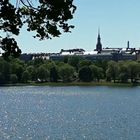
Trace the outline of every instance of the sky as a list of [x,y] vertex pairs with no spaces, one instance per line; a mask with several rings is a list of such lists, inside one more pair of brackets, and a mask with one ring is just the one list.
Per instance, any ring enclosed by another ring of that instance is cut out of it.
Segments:
[[95,49],[97,40],[98,28],[100,28],[101,40],[103,48],[108,47],[123,47],[123,48],[127,46],[127,41],[130,41],[130,47],[140,48],[140,0],[74,0],[74,4],[78,7],[74,15],[74,17],[70,22],[71,25],[72,23],[75,27],[76,28],[72,29],[72,33],[64,33],[58,38],[54,38],[51,40],[46,40],[40,41],[37,39],[35,39],[31,36],[34,34],[27,32],[23,27],[20,34],[17,38],[18,43],[23,53],[39,53],[60,52],[61,49],[67,49],[82,48],[87,51],[91,51]]

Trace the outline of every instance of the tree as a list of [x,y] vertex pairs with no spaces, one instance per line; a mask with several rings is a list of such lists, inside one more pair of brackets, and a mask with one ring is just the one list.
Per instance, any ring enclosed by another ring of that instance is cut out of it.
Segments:
[[32,81],[36,81],[37,80],[36,71],[35,67],[31,65],[26,68],[26,69],[29,73],[30,77]]
[[139,63],[138,63],[134,61],[130,61],[128,62],[127,63],[129,72],[129,76],[131,80],[132,83],[135,83],[137,81],[140,71],[140,67]]
[[57,82],[58,80],[58,72],[56,66],[53,66],[50,70],[50,81],[53,82]]
[[127,63],[128,62],[121,61],[119,63],[118,61],[119,71],[119,80],[122,82],[127,82],[129,77],[129,69]]
[[69,64],[77,69],[75,70],[78,70],[78,68],[80,60],[79,56],[71,56],[73,57],[69,57],[68,61],[68,65]]
[[85,66],[89,66],[93,63],[89,60],[88,60],[84,59],[86,60],[81,60],[79,63],[79,67],[81,68]]
[[37,70],[37,77],[40,82],[48,81],[47,80],[48,76],[49,78],[49,73],[47,69],[43,66],[41,65]]
[[63,62],[66,63],[68,63],[69,57],[68,56],[64,56]]
[[93,79],[98,81],[98,83],[103,76],[103,69],[102,68],[95,65],[91,65],[89,66],[92,72],[92,75]]
[[44,60],[42,58],[38,58],[34,60],[33,59],[33,63],[35,67],[39,67],[40,65],[44,64]]
[[21,61],[18,59],[13,59],[10,61],[11,69],[11,74],[16,74],[17,78],[18,78],[18,82],[21,82],[22,80],[22,75],[25,70],[25,63]]
[[112,78],[114,82],[114,84],[116,80],[118,75],[119,70],[118,67],[119,69],[117,62],[113,61],[109,61],[108,63],[108,67],[106,71],[106,75],[107,79],[111,80]]
[[73,67],[68,64],[65,64],[59,68],[59,74],[63,81],[64,82],[70,82],[71,81],[75,71]]
[[[1,38],[0,43],[0,48],[4,51],[3,56],[7,57],[10,56],[14,56],[18,57],[21,52],[14,38],[11,37],[12,33],[14,35],[19,35],[20,31],[20,30],[25,23],[27,26],[27,31],[35,31],[36,33],[33,37],[37,37],[41,40],[46,39],[50,39],[53,37],[59,37],[61,33],[62,29],[65,32],[70,32],[70,29],[74,27],[74,26],[68,24],[68,20],[72,19],[76,8],[73,4],[73,0],[39,0],[34,4],[29,0],[17,0],[17,4],[16,4],[9,0],[1,0],[0,3],[0,31],[3,32],[3,30],[6,34],[6,37]],[[18,3],[21,2],[21,4]]]
[[[0,58],[0,72],[2,76],[1,76],[1,79],[3,79],[1,80],[2,81],[2,83],[8,83],[10,79],[10,64],[2,58]],[[3,80],[3,81],[2,80]]]
[[82,67],[79,71],[79,79],[84,82],[88,82],[92,81],[93,77],[92,76],[92,70],[87,66]]
[[55,62],[51,60],[46,60],[43,65],[47,70],[48,68],[48,71],[52,70],[50,69],[56,66]]
[[30,78],[30,75],[28,71],[24,71],[22,75],[22,81],[23,83],[27,83]]
[[108,62],[107,60],[97,60],[99,61],[95,61],[94,64],[99,67],[103,69],[103,72],[104,76],[103,74],[104,78],[106,76],[106,72],[108,65],[107,66]]
[[5,84],[5,80],[4,76],[0,71],[0,85],[3,84]]

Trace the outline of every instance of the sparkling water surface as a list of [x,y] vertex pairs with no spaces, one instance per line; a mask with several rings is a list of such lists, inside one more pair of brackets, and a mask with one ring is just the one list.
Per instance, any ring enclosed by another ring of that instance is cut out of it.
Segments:
[[85,87],[73,86],[69,87],[29,86],[18,87],[0,87],[0,140],[139,140],[140,138],[140,87],[127,88],[125,87],[121,88],[117,87],[103,87],[105,86],[97,87]]

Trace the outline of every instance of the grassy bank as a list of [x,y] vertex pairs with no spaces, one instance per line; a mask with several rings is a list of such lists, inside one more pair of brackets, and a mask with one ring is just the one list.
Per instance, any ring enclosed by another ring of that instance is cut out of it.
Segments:
[[115,87],[120,86],[124,86],[128,87],[135,86],[140,86],[140,82],[139,84],[125,83],[119,83],[105,82],[78,82],[64,83],[53,83],[50,82],[46,83],[34,83],[30,84],[33,85],[38,86],[36,85],[41,86],[117,86]]
[[131,83],[119,83],[107,82],[103,81],[105,82],[72,82],[66,83],[60,82],[54,83],[50,82],[40,83],[34,83],[34,82],[23,84],[19,83],[15,84],[10,84],[0,85],[1,86],[107,86],[122,87],[127,87],[140,86],[140,83],[135,84]]

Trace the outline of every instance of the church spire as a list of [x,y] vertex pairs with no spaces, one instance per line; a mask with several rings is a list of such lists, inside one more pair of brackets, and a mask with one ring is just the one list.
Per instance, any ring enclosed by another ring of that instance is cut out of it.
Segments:
[[100,28],[98,28],[98,36],[100,39]]
[[100,28],[98,28],[98,35],[97,40],[96,51],[98,51],[98,53],[101,53],[102,49],[101,39],[100,34]]

